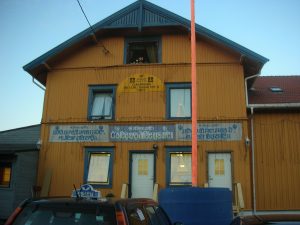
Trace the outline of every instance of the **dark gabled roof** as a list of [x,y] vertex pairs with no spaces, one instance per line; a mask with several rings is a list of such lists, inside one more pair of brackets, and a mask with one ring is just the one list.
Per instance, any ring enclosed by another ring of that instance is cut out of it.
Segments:
[[[145,28],[154,27],[164,27],[171,26],[182,27],[188,30],[190,29],[190,21],[182,17],[145,0],[139,0],[122,9],[92,26],[96,34],[101,30],[109,29],[132,28],[136,28],[140,31]],[[46,81],[45,78],[42,78],[41,73],[45,72],[47,68],[47,61],[53,58],[67,49],[77,44],[86,39],[92,39],[93,35],[92,30],[89,28],[85,30],[66,41],[49,51],[37,58],[23,67],[23,69],[29,73],[43,84],[45,85]],[[251,68],[254,67],[254,73],[258,73],[262,67],[268,60],[268,59],[234,42],[200,25],[196,25],[196,33],[201,36],[208,39],[230,48],[239,53],[246,62],[251,64]]]
[[32,126],[24,127],[0,132],[0,154],[3,153],[8,153],[17,151],[30,150],[37,150],[37,143],[40,138],[40,133],[41,125],[34,125]]
[[249,100],[249,104],[295,104],[295,103],[300,105],[300,76],[260,76],[262,77],[257,77],[252,86],[248,92]]

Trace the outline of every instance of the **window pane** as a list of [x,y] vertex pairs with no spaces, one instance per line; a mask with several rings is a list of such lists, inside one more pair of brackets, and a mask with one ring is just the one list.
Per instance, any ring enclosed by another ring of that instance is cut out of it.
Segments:
[[224,175],[224,159],[215,159],[215,175]]
[[165,213],[160,207],[154,206],[155,208],[156,215],[157,215],[160,222],[160,224],[170,224],[169,220],[168,219],[168,218]]
[[[146,211],[150,219],[151,223],[151,225],[158,225],[162,224],[158,221],[158,218],[153,207],[151,206],[147,207],[146,206]],[[169,224],[167,223],[161,223],[164,224]]]
[[170,183],[190,183],[191,181],[191,177],[192,173],[191,168],[191,153],[171,153],[170,155],[171,159],[170,160],[171,164],[170,179]]
[[40,204],[38,208],[36,204],[27,205],[14,222],[14,225],[44,225],[48,224],[55,225],[84,225],[82,224],[95,225],[106,224],[113,225],[117,224],[114,206],[105,205],[100,207],[100,204],[82,204],[70,203],[67,208],[65,202],[60,203],[46,204]]
[[1,162],[0,165],[0,186],[3,187],[9,187],[11,178],[11,170],[12,164],[9,162],[4,162],[6,163]]
[[108,184],[109,182],[109,176],[108,178],[109,172],[109,166],[111,154],[109,153],[93,153],[90,155],[89,166],[87,182],[90,183],[103,183]]
[[158,61],[158,45],[157,41],[151,41],[147,42],[134,42],[128,43],[127,50],[127,56],[126,63],[134,64],[135,63],[157,63]]
[[191,96],[190,89],[188,88],[184,89],[170,89],[170,117],[191,117]]
[[103,117],[103,119],[112,119],[112,97],[113,99],[112,93],[95,93],[94,96],[92,110],[91,116],[94,117]]

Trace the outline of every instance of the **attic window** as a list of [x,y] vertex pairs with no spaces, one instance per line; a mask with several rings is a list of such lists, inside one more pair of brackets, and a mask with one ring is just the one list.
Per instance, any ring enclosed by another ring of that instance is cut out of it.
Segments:
[[283,91],[283,89],[279,87],[272,87],[270,88],[271,92],[278,93],[284,92]]
[[124,59],[126,64],[131,64],[150,63],[157,63],[161,62],[160,43],[160,42],[159,38],[127,38],[125,42],[125,55]]

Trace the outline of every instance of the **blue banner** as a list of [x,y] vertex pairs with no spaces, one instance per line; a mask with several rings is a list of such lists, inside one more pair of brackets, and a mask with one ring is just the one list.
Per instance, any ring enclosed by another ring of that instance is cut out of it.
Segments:
[[119,142],[133,142],[146,141],[144,142],[151,141],[174,141],[176,136],[175,131],[175,126],[173,125],[133,125],[129,126],[125,125],[119,126],[110,126],[110,138],[109,136],[110,141]]
[[[242,136],[242,127],[241,123],[199,123],[197,127],[198,140],[201,141],[237,141],[241,140]],[[176,140],[181,141],[191,140],[192,131],[191,128],[191,124],[177,124],[176,127]]]
[[56,125],[50,127],[50,134],[49,141],[52,142],[108,142],[108,125]]
[[[52,142],[123,142],[137,142],[144,141],[142,142],[161,141],[191,141],[191,124],[173,124],[171,125],[98,125],[54,125],[50,127],[50,132],[49,141]],[[242,137],[242,123],[198,123],[198,141],[240,141]]]

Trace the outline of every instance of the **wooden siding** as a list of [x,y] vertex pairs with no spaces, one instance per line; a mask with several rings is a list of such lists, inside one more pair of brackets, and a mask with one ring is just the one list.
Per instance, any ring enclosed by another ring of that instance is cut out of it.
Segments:
[[[190,67],[187,65],[165,65],[129,66],[131,65],[114,68],[90,69],[58,70],[51,72],[48,76],[46,93],[44,107],[43,122],[86,122],[88,103],[88,86],[94,84],[118,84],[132,74],[150,74],[159,78],[163,83],[170,82],[190,82]],[[242,66],[231,63],[230,65],[198,65],[198,98],[199,102],[198,107],[199,119],[204,120],[246,118]],[[160,92],[116,93],[116,121],[162,121],[166,120],[166,91]]]
[[[38,184],[42,184],[46,170],[53,170],[50,191],[50,196],[61,195],[69,195],[74,185],[78,186],[83,183],[84,167],[84,155],[85,147],[94,146],[113,146],[115,150],[113,177],[113,187],[109,189],[101,189],[103,196],[112,191],[116,196],[120,195],[122,183],[129,183],[129,156],[131,150],[152,150],[153,142],[123,143],[48,143],[50,124],[91,124],[87,119],[88,105],[88,91],[89,85],[100,85],[105,84],[118,85],[130,75],[139,74],[150,74],[156,76],[164,83],[171,83],[190,82],[190,53],[189,37],[182,35],[163,35],[162,40],[162,64],[123,65],[124,43],[124,38],[103,39],[102,42],[111,53],[105,55],[102,50],[101,44],[86,46],[71,55],[66,59],[55,65],[51,65],[52,70],[48,72],[42,123],[42,148],[40,152]],[[208,181],[207,174],[207,152],[231,152],[233,159],[233,182],[241,182],[243,190],[247,209],[251,207],[250,163],[249,151],[245,148],[244,140],[248,135],[248,127],[244,91],[244,78],[243,67],[239,61],[239,57],[228,50],[219,46],[213,45],[206,41],[200,40],[197,46],[198,56],[197,60],[198,92],[198,120],[202,122],[242,122],[243,134],[241,141],[215,142],[199,142],[199,186],[203,186]],[[179,121],[166,120],[166,90],[158,92],[121,93],[117,91],[116,96],[116,111],[115,120],[111,122],[94,122],[93,124],[130,124],[134,123],[143,124],[151,123],[160,124],[172,124]],[[190,142],[183,141],[181,142],[156,142],[159,147],[156,162],[156,181],[161,189],[166,186],[166,146],[191,146]]]
[[[99,147],[108,146],[114,147],[115,155],[113,162],[113,187],[109,189],[104,188],[100,189],[103,195],[105,195],[111,192],[120,197],[122,183],[130,183],[129,176],[129,153],[133,150],[141,150],[143,151],[152,150],[153,142],[119,143],[121,142],[109,143],[52,143],[48,142],[49,136],[49,125],[43,125],[43,132],[42,137],[44,141],[43,147],[40,152],[38,183],[42,184],[45,171],[49,169],[53,170],[50,192],[51,196],[69,195],[74,185],[78,186],[83,183],[84,163],[84,155],[85,147],[95,146]],[[241,141],[219,142],[199,142],[199,156],[198,160],[199,166],[199,171],[198,175],[199,185],[203,187],[204,183],[208,182],[207,173],[207,152],[232,152],[233,178],[233,182],[240,182],[243,188],[245,201],[248,210],[251,206],[250,165],[250,158],[249,151],[245,150],[244,139],[247,135],[247,121],[241,121],[243,128],[243,136]],[[191,146],[191,142],[184,141],[178,142],[155,142],[158,146],[156,161],[156,181],[159,185],[160,189],[166,187],[166,147],[171,146]]]
[[[162,35],[162,64],[123,65],[124,43],[124,37],[115,37],[103,39],[96,45],[83,46],[80,50],[72,53],[55,65],[50,65],[52,69],[48,73],[43,118],[43,122],[85,122],[87,117],[88,85],[95,84],[118,84],[130,75],[142,73],[157,76],[163,83],[170,82],[190,82],[190,55],[189,38],[185,35]],[[199,119],[205,120],[246,118],[244,91],[244,80],[243,67],[240,63],[237,55],[226,49],[203,40],[197,40],[198,64],[197,68],[198,80]],[[116,97],[116,121],[161,121],[166,119],[166,92],[151,92],[143,93],[118,93]],[[110,51],[107,55],[103,52],[102,43]]]
[[300,128],[300,113],[272,113],[260,114],[256,113],[254,117],[255,139],[255,161],[257,197],[257,206],[258,210],[300,210],[300,195],[299,191],[300,183],[300,144],[299,140]]
[[[101,39],[98,44],[91,44],[83,46],[76,51],[71,52],[62,60],[50,66],[54,69],[71,68],[101,67],[110,66],[122,65],[124,61],[124,44],[125,42],[124,37],[112,37]],[[162,64],[186,63],[190,63],[190,39],[188,35],[171,35],[162,35]],[[235,53],[231,50],[220,45],[213,44],[202,39],[197,41],[197,63],[212,63],[225,64],[229,63],[240,64],[240,59],[239,54]],[[109,53],[105,53],[103,46],[109,51]]]
[[[190,63],[191,56],[190,37],[186,35],[164,35],[162,39],[162,55],[163,63]],[[197,63],[239,63],[239,58],[238,54],[232,52],[232,50],[213,44],[209,43],[209,42],[202,39],[197,39],[196,51],[197,53]]]

